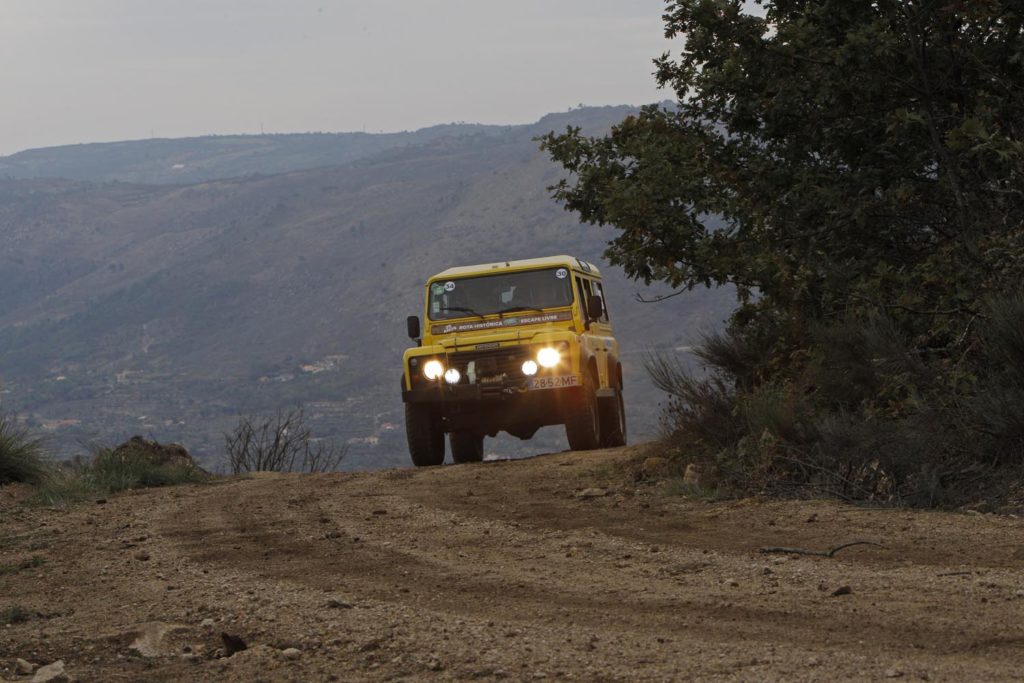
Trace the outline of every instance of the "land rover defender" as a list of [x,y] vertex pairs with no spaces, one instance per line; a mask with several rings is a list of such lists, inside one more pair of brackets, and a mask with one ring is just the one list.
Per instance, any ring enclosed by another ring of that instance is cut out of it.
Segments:
[[445,456],[445,433],[449,435],[452,458],[457,463],[483,460],[483,438],[505,431],[521,439],[530,439],[541,426],[564,424],[570,448],[578,451],[626,444],[622,369],[609,318],[599,270],[592,264],[568,255],[450,268],[427,280],[424,325],[416,315],[408,318],[408,334],[418,345],[404,352],[402,386],[408,444],[413,463],[418,466],[441,465]]

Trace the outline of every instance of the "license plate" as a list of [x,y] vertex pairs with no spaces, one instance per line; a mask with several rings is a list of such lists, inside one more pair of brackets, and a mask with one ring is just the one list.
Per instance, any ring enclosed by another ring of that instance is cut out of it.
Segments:
[[530,379],[528,386],[529,390],[535,390],[552,389],[579,386],[579,378],[575,375],[564,375],[558,376],[535,377]]

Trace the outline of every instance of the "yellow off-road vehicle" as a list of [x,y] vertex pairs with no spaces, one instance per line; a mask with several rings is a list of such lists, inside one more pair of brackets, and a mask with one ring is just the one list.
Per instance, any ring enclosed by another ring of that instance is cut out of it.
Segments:
[[622,369],[609,318],[599,271],[594,265],[568,255],[452,268],[427,280],[424,326],[417,315],[408,317],[408,333],[419,345],[404,352],[402,389],[409,451],[415,466],[440,465],[445,456],[444,435],[448,433],[454,462],[481,461],[484,438],[503,430],[522,439],[530,439],[541,426],[564,424],[570,448],[578,451],[626,444]]

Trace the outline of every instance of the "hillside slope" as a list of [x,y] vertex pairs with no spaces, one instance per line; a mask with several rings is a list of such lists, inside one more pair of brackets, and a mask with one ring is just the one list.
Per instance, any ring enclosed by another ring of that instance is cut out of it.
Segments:
[[[421,313],[424,278],[448,266],[566,252],[597,261],[611,232],[582,226],[548,198],[546,187],[557,179],[558,170],[537,150],[536,135],[575,120],[562,114],[502,135],[437,139],[420,146],[393,150],[343,166],[296,171],[276,176],[218,180],[180,188],[61,180],[0,181],[0,342],[0,379],[6,405],[33,417],[68,445],[81,438],[115,439],[140,432],[165,441],[182,441],[209,464],[216,457],[222,434],[241,413],[263,412],[298,403],[310,404],[314,433],[354,441],[353,465],[388,464],[374,459],[379,442],[400,439],[401,407],[396,388],[407,315]],[[692,342],[699,331],[718,326],[732,307],[729,292],[696,292],[654,306],[634,301],[638,286],[610,268],[608,291],[615,327],[627,352],[629,407],[636,437],[653,433],[658,398],[644,382],[640,361],[645,347],[673,348]],[[587,112],[587,125],[609,125],[621,117],[621,109]],[[549,431],[528,448],[550,450],[564,444],[559,431]]]
[[[1006,517],[843,507],[840,503],[754,500],[709,503],[667,494],[616,469],[639,455],[636,449],[553,455],[512,462],[326,475],[273,475],[122,495],[66,512],[20,507],[0,487],[0,566],[0,616],[18,607],[24,621],[0,628],[0,672],[10,674],[15,656],[41,664],[63,660],[70,674],[83,681],[309,680],[874,681],[889,679],[940,681],[1018,681],[1024,649],[1020,563],[1024,521]],[[853,546],[831,558],[758,552],[763,545],[825,549],[855,539],[882,541],[885,547]],[[221,633],[243,639],[249,648],[226,658]]]

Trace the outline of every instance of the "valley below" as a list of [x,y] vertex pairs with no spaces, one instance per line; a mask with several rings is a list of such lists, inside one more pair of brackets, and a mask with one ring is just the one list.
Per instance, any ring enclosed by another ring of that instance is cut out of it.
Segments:
[[[408,315],[423,315],[425,281],[447,267],[566,253],[594,262],[602,269],[615,334],[622,344],[630,431],[635,438],[654,438],[664,394],[654,389],[643,367],[645,353],[685,354],[703,333],[720,329],[736,303],[731,288],[693,290],[654,305],[638,301],[672,293],[668,286],[646,286],[600,260],[615,230],[583,225],[549,196],[562,171],[538,149],[537,136],[574,124],[599,133],[635,110],[628,107],[603,107],[552,114],[530,125],[485,127],[468,124],[436,127],[402,135],[230,136],[85,145],[29,151],[0,159],[0,400],[0,409],[47,437],[50,450],[61,460],[84,453],[83,444],[117,444],[133,436],[183,444],[207,470],[225,471],[224,437],[242,418],[302,407],[314,437],[349,447],[342,468],[360,470],[405,464],[403,413],[398,383]],[[566,447],[562,429],[544,429],[529,443],[505,436],[488,442],[488,454],[500,457],[534,455]]]

